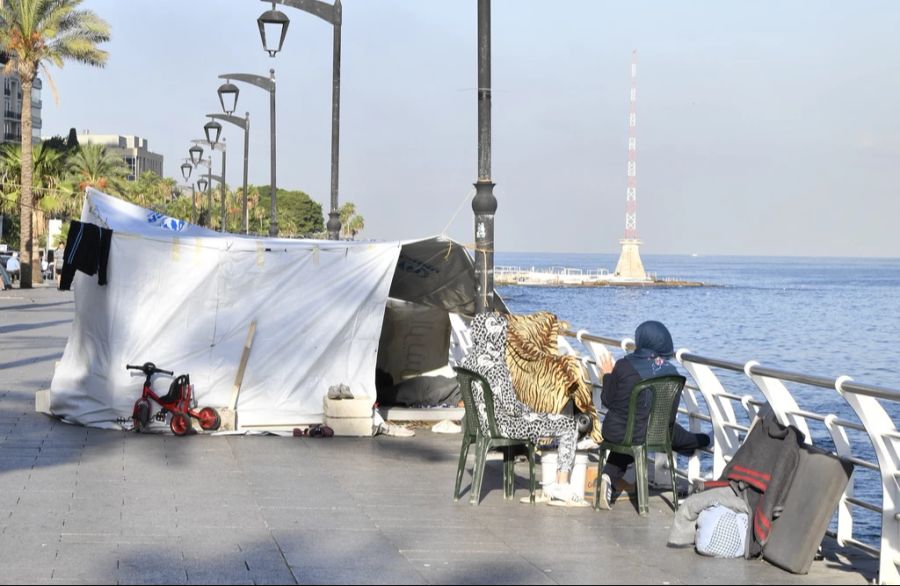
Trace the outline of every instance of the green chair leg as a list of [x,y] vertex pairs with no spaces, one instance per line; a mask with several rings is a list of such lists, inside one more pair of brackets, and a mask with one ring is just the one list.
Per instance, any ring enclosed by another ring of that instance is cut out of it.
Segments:
[[504,497],[505,501],[514,498],[514,486],[515,480],[514,467],[515,461],[512,448],[506,446],[503,450],[503,477]]
[[602,471],[605,466],[608,455],[608,451],[602,448],[599,453],[599,457],[593,503],[594,510],[600,510],[599,508],[600,488]]
[[647,454],[642,445],[633,447],[635,464],[637,491],[638,489],[638,510],[640,515],[649,515],[649,494],[648,471],[648,465]]
[[678,510],[679,504],[676,474],[675,461],[673,453],[670,450],[667,455],[668,455],[668,460],[673,492],[673,504],[676,511]]
[[454,501],[458,501],[460,496],[461,484],[464,473],[469,450],[472,442],[471,436],[467,435],[463,438],[461,447],[460,456],[455,485],[454,493],[453,497]]
[[529,478],[530,504],[535,506],[535,488],[536,484],[535,471],[535,448],[534,444],[528,444],[529,470]]
[[490,440],[487,438],[479,437],[476,442],[476,463],[475,472],[472,485],[472,494],[469,501],[473,505],[478,505],[480,502],[480,498],[487,453],[490,447]]

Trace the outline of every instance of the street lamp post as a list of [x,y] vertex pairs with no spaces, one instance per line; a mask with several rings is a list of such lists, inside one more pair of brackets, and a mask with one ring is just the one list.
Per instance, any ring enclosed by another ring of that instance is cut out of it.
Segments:
[[492,311],[494,307],[494,218],[497,207],[497,201],[493,193],[494,184],[491,180],[491,51],[490,0],[478,0],[478,178],[475,184],[476,192],[472,205],[475,218],[475,237],[476,241],[475,264],[475,272],[476,312]]
[[[196,183],[202,198],[202,196],[209,188],[210,182],[208,178],[200,176]],[[197,219],[197,223],[200,225],[206,225],[200,222],[202,218],[202,210],[200,215]]]
[[211,114],[206,116],[210,118],[224,120],[244,130],[244,147],[242,197],[242,230],[245,235],[249,232],[248,199],[248,161],[250,118],[249,112],[245,112],[245,118],[242,119],[232,114],[236,111],[240,89],[228,80],[220,86],[217,91],[224,114]]
[[[203,152],[203,148],[197,145],[194,145],[189,148],[189,154],[191,163],[196,167],[205,161],[202,158]],[[205,192],[208,181],[200,178],[197,182],[201,195]],[[194,212],[197,223],[201,219],[199,215],[196,215],[196,203],[194,202]],[[211,164],[207,166],[211,167]]]
[[[220,227],[220,232],[224,232],[227,218],[226,193],[226,187],[224,179],[226,176],[226,147],[224,139],[220,142],[213,142],[209,140],[202,140],[199,139],[190,141],[196,145],[202,145],[208,147],[212,150],[222,152],[222,166],[221,177],[223,178],[220,182],[221,190],[222,212],[222,223]],[[209,191],[209,206],[210,214],[212,214],[213,205],[212,190]],[[214,178],[211,173],[211,155],[210,157],[210,168],[209,177]],[[210,134],[209,138],[216,138]],[[217,123],[213,123],[217,126],[222,127]],[[212,123],[207,123],[207,128]]]
[[[291,7],[315,15],[333,26],[333,65],[332,110],[331,162],[331,208],[327,225],[330,240],[338,240],[341,228],[340,215],[338,209],[339,146],[340,108],[340,70],[342,9],[341,0],[335,0],[333,5],[317,0],[261,0],[272,4],[272,10],[267,11],[259,17],[258,22],[264,48],[273,57],[281,50],[290,20],[275,8],[276,3]],[[277,46],[268,42],[274,40],[267,38],[266,27],[274,29],[278,37]]]
[[[248,234],[248,207],[247,200],[248,178],[248,163],[249,133],[250,121],[249,112],[247,112],[244,119],[228,114],[208,114],[207,117],[225,121],[235,125],[244,130],[244,149],[243,172],[242,230],[244,234]],[[223,159],[225,153],[223,151]]]
[[[270,96],[270,217],[269,236],[274,237],[278,235],[276,196],[276,95],[275,69],[270,69],[270,74],[268,78],[258,75],[252,74],[232,73],[220,75],[219,79],[233,80],[247,83],[268,91]],[[246,178],[245,180],[244,221],[246,230],[248,219],[246,203]],[[246,122],[248,128],[245,132],[245,170],[247,158],[246,152],[247,144],[247,134],[249,127],[249,113]],[[234,94],[234,107],[236,107],[237,99],[237,94]],[[224,109],[225,105],[224,99],[222,99]]]
[[[180,167],[185,181],[188,181],[191,175],[193,168],[192,162],[185,160]],[[196,208],[196,204],[194,187],[193,183],[190,185],[192,197],[191,200],[192,204],[191,221],[193,223],[195,222]]]

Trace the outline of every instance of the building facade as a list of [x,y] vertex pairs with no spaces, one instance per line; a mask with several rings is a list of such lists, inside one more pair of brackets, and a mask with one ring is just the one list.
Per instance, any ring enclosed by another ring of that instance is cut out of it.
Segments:
[[148,148],[148,143],[147,139],[131,135],[103,135],[84,132],[77,135],[78,144],[98,144],[106,147],[108,151],[121,157],[128,167],[128,181],[134,181],[142,174],[147,171],[151,171],[162,177],[163,173],[163,155],[151,152]]
[[4,92],[3,97],[3,129],[0,135],[0,144],[11,143],[20,145],[22,136],[22,115],[23,107],[31,107],[32,115],[32,143],[40,142],[42,123],[41,116],[42,102],[41,97],[42,83],[39,77],[34,79],[31,100],[23,100],[22,87],[18,74],[3,75],[0,71],[0,77],[3,81]]

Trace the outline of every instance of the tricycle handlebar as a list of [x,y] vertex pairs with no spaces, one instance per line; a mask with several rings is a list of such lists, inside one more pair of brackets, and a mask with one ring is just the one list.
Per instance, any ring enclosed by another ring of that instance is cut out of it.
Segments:
[[172,376],[175,374],[171,371],[169,371],[157,368],[153,362],[147,362],[140,366],[134,365],[126,365],[126,368],[130,370],[137,370],[142,371],[145,375],[150,376],[157,373],[162,374],[166,374]]

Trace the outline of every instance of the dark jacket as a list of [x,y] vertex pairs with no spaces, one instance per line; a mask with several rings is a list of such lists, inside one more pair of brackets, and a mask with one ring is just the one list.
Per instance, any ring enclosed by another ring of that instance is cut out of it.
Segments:
[[749,546],[748,558],[758,556],[768,539],[773,519],[779,516],[799,462],[800,447],[804,440],[804,435],[794,426],[784,427],[771,413],[756,422],[744,442],[726,467],[720,480],[728,480],[736,492],[746,498],[752,512]]
[[69,290],[77,269],[91,276],[99,273],[98,280],[99,285],[107,285],[107,265],[111,242],[112,231],[93,224],[76,221],[72,221],[69,231],[64,253],[64,262],[60,279],[59,290]]
[[[627,357],[617,361],[611,373],[604,375],[602,380],[601,403],[608,411],[603,421],[602,432],[604,439],[616,443],[624,441],[626,430],[629,405],[632,387],[644,379],[635,367],[631,359]],[[649,391],[645,391],[638,397],[635,425],[632,439],[633,443],[642,443],[645,438],[651,404],[651,396]],[[678,373],[674,366],[668,362],[654,374],[658,376],[674,375]]]
[[[633,386],[644,379],[638,371],[632,358],[628,357],[616,361],[612,372],[603,376],[601,395],[601,402],[608,410],[602,425],[603,438],[615,443],[624,441],[627,424],[627,417],[630,397]],[[703,434],[692,433],[676,423],[674,426],[672,446],[675,451],[689,454],[695,450],[709,445],[709,438]],[[637,406],[637,416],[633,438],[633,443],[641,443],[645,440],[651,400],[649,392],[644,392],[639,398]],[[670,363],[666,362],[652,374],[658,376],[678,375],[677,369]]]

